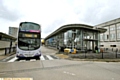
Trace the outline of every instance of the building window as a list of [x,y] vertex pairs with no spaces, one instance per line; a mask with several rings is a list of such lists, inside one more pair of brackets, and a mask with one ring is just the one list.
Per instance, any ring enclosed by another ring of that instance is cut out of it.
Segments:
[[107,35],[107,39],[109,39],[109,35]]
[[105,35],[103,33],[102,40],[106,39],[105,38]]
[[100,47],[104,47],[104,45],[100,45]]
[[120,29],[120,22],[116,24],[118,30],[119,29]]
[[100,40],[103,40],[102,37],[104,35],[100,35]]
[[115,33],[111,34],[110,35],[110,39],[113,40],[115,39]]
[[110,45],[110,47],[116,47],[116,45]]
[[115,23],[114,25],[110,25],[110,31],[116,30],[115,29]]
[[117,29],[120,29],[120,26],[117,26]]
[[117,35],[117,39],[118,37],[120,40],[120,33],[118,33]]
[[111,31],[115,30],[115,27],[111,27],[110,30]]
[[110,31],[109,30],[109,26],[103,27],[108,30],[106,32]]
[[6,41],[10,41],[10,39],[5,37],[2,37],[1,40]]
[[109,35],[108,34],[104,34],[105,38],[105,40],[108,40],[109,39]]
[[108,34],[104,34],[105,38],[105,40],[108,40],[109,39],[109,35]]

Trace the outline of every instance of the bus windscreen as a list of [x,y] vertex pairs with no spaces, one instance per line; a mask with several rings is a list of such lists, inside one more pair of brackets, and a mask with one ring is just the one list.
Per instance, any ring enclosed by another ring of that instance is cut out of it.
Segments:
[[35,50],[39,48],[40,46],[40,39],[36,39],[24,38],[19,38],[18,41],[18,45],[19,43],[18,47],[23,50]]
[[40,30],[40,26],[37,24],[26,22],[28,23],[22,23],[20,27],[20,30],[30,30],[35,31],[36,29],[36,31],[39,30]]

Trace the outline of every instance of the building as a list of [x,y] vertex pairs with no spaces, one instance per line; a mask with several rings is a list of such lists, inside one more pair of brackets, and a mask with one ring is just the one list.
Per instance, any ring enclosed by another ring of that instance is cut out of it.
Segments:
[[0,32],[0,49],[4,49],[10,47],[10,43],[12,40],[12,47],[15,47],[15,44],[16,38],[7,34]]
[[9,27],[9,35],[14,37],[17,38],[17,36],[18,28],[16,27]]
[[101,45],[100,43],[101,47],[111,49],[114,51],[117,49],[120,50],[120,18],[118,18],[107,22],[106,22],[96,25],[96,27],[99,27],[107,29],[108,30],[104,33],[101,33],[100,35],[100,39]]
[[99,42],[100,38],[99,40],[100,36],[99,37],[100,33],[103,33],[107,30],[103,28],[96,28],[93,26],[82,24],[66,24],[68,25],[64,25],[59,28],[45,38],[45,45],[48,46],[54,47],[60,49],[62,48],[63,50],[63,47],[72,48],[72,49],[75,48],[78,50],[79,50],[83,51],[87,49],[88,50],[94,51],[95,46],[98,46],[99,48],[100,42],[99,44],[100,40]]

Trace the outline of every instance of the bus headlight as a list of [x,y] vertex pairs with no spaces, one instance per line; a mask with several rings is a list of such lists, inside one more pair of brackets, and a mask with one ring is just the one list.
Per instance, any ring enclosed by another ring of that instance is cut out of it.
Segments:
[[36,55],[39,55],[39,53],[36,53]]
[[17,56],[23,56],[23,54],[19,54],[18,52]]
[[19,56],[23,56],[23,54],[19,54]]

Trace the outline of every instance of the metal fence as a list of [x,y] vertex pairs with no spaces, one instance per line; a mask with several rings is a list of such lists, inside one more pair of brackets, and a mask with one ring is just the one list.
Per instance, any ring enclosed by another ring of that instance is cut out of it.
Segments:
[[97,53],[90,51],[80,53],[74,54],[67,54],[71,57],[74,58],[87,59],[120,59],[120,53],[118,49],[113,49],[115,50],[111,49],[106,49],[106,48],[102,51]]

